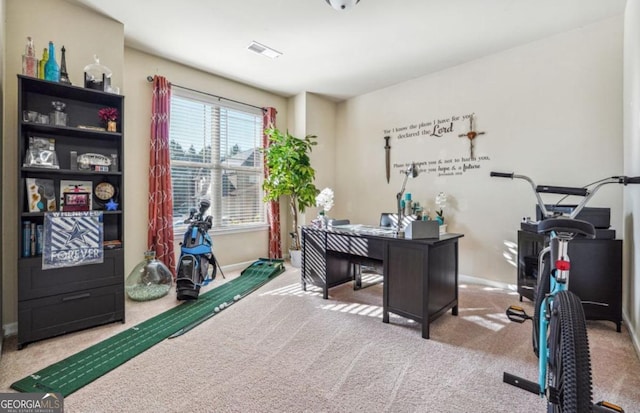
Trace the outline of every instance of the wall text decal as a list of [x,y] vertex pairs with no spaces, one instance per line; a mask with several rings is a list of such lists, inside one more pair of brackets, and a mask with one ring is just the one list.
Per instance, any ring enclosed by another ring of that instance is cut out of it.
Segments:
[[457,123],[464,122],[473,117],[474,113],[471,114],[455,115],[445,118],[439,118],[427,121],[423,121],[402,126],[395,127],[388,129],[384,129],[384,135],[395,135],[394,137],[398,139],[403,139],[423,136],[424,137],[443,137],[448,134],[453,133]]
[[[477,132],[473,131],[475,112],[470,114],[454,115],[447,117],[413,123],[407,125],[384,129],[385,135],[390,135],[400,141],[410,138],[427,137],[442,138],[448,135],[458,136],[457,130],[463,130],[470,127],[469,132],[464,132],[464,136],[470,140],[472,146],[474,137],[485,132]],[[481,169],[483,163],[491,159],[486,155],[475,157],[472,150],[469,156],[459,156],[436,159],[414,159],[413,161],[419,169],[419,173],[437,176],[460,176],[471,171]],[[399,163],[394,161],[393,168],[403,174],[412,162]],[[473,138],[468,135],[473,132]]]
[[[461,157],[432,160],[415,160],[414,162],[418,168],[420,174],[428,174],[438,176],[459,176],[474,170],[481,169],[482,163],[490,160],[490,156],[480,156],[473,159],[468,157]],[[410,166],[412,162],[405,163],[394,163],[392,167],[402,173]]]

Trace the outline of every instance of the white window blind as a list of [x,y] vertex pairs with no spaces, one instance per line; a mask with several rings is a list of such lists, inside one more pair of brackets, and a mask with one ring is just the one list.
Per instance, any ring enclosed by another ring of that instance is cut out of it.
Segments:
[[265,207],[262,198],[263,162],[260,150],[262,138],[262,114],[259,108],[222,101],[214,97],[174,87],[172,91],[170,119],[170,148],[174,211],[174,229],[177,237],[182,237],[181,230],[186,229],[183,223],[192,207],[197,209],[201,200],[206,199],[212,203],[208,214],[213,215],[213,229],[239,229],[266,224]]

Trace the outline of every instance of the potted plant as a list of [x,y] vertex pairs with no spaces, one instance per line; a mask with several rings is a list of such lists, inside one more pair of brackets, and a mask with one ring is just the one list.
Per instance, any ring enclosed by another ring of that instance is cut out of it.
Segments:
[[435,203],[438,209],[436,211],[436,219],[439,224],[441,233],[446,233],[447,227],[445,223],[444,210],[447,204],[447,195],[443,192],[441,192],[436,196]]
[[310,154],[313,146],[317,144],[315,135],[308,135],[301,139],[289,134],[289,132],[283,133],[276,128],[272,127],[265,129],[265,134],[268,138],[270,143],[268,147],[263,149],[266,167],[269,175],[265,178],[263,185],[265,192],[264,202],[278,201],[281,196],[289,196],[289,207],[292,217],[292,229],[290,233],[292,240],[291,250],[300,251],[300,236],[298,226],[298,212],[304,212],[307,207],[315,206],[318,190],[314,184],[315,172],[310,163]]
[[112,132],[116,132],[116,123],[118,116],[118,112],[117,108],[110,107],[106,107],[99,110],[98,115],[103,122],[107,124],[107,131]]

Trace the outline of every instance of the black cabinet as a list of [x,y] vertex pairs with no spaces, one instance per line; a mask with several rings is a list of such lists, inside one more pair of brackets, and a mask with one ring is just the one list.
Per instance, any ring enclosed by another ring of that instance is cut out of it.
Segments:
[[[18,154],[18,215],[20,256],[18,260],[18,348],[22,348],[30,342],[115,321],[124,322],[124,179],[123,168],[124,162],[123,137],[124,96],[18,75]],[[101,210],[104,248],[102,263],[43,269],[41,246],[46,212],[61,212],[61,200],[68,201],[63,211],[72,211],[75,198],[65,192],[63,182],[85,182],[87,189],[81,191],[79,210]],[[97,114],[102,108],[116,108],[118,115],[114,131],[110,131]],[[47,141],[55,144],[56,168],[50,162],[50,152],[38,153],[32,150],[34,138],[41,142]],[[51,102],[62,102],[65,115],[54,120],[55,105]],[[35,182],[38,192],[33,191]],[[88,200],[90,207],[84,206]]]
[[[571,268],[569,289],[581,298],[586,318],[590,320],[607,320],[615,323],[618,333],[621,329],[622,315],[622,240],[610,239],[576,239],[570,242],[568,252],[571,262]],[[538,255],[545,245],[546,240],[545,236],[537,233],[525,231],[518,231],[518,291],[520,298],[525,297],[533,301],[539,267]]]

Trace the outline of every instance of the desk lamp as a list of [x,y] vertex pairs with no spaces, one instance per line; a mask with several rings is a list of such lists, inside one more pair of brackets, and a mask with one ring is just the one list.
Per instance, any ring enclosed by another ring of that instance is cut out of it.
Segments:
[[412,178],[418,177],[419,171],[415,163],[412,163],[409,168],[402,172],[406,175],[405,176],[403,182],[402,187],[400,191],[397,195],[397,204],[398,212],[397,217],[398,219],[396,229],[397,227],[397,234],[400,238],[404,236],[403,225],[403,209],[401,205],[401,200],[404,193],[406,184],[410,174]]

